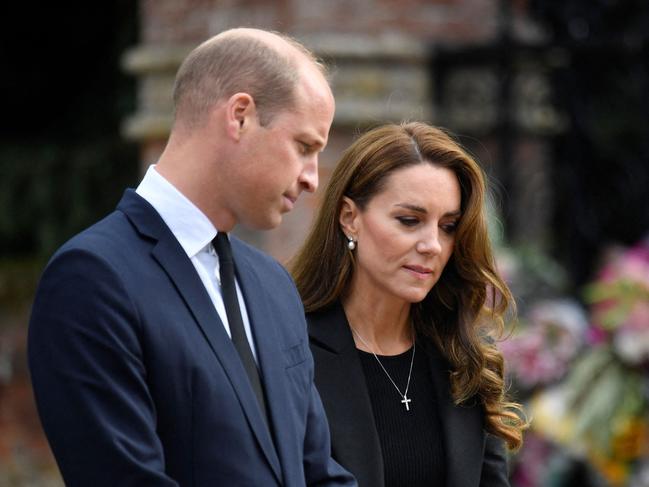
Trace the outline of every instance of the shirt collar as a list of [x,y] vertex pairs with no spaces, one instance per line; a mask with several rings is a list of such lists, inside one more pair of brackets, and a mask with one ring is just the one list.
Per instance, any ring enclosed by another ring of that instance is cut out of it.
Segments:
[[155,165],[150,165],[136,192],[151,204],[159,214],[185,251],[190,259],[208,246],[217,234],[217,230],[205,214],[155,169]]

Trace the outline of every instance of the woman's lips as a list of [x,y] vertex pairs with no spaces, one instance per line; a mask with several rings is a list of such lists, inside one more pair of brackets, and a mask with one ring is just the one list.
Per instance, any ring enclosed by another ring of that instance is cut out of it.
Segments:
[[433,274],[433,270],[429,268],[420,266],[412,265],[403,266],[407,271],[416,277],[420,279],[425,279],[429,277]]

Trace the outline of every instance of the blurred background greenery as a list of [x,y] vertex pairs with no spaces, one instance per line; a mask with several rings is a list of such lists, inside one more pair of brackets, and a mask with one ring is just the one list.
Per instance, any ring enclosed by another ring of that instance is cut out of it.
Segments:
[[37,7],[13,2],[3,16],[2,41],[2,90],[5,99],[0,125],[0,251],[3,257],[48,257],[63,241],[112,209],[123,187],[137,180],[137,146],[120,137],[119,127],[123,117],[135,108],[135,81],[119,70],[119,60],[125,49],[135,43],[137,38],[137,18],[135,4],[130,1],[114,1],[99,9],[89,4],[66,9],[54,4]]

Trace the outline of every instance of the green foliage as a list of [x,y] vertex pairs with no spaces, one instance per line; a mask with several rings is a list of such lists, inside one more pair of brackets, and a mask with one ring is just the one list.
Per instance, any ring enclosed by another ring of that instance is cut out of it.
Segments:
[[604,328],[608,330],[613,330],[623,324],[635,306],[639,303],[643,301],[649,302],[649,288],[637,281],[629,278],[621,278],[611,282],[603,281],[597,281],[585,287],[584,295],[587,302],[605,304],[599,312],[597,321]]
[[646,406],[643,396],[643,378],[635,371],[627,368],[617,359],[609,347],[601,346],[590,351],[582,356],[574,366],[564,388],[566,392],[566,402],[575,419],[575,437],[590,441],[602,451],[610,450],[617,420],[642,415]]
[[79,143],[64,145],[59,142],[50,140],[36,141],[26,144],[17,143],[0,145],[0,252],[4,257],[36,255],[45,258],[66,240],[113,209],[125,187],[136,183],[138,170],[137,155],[134,147],[114,137],[99,137]]

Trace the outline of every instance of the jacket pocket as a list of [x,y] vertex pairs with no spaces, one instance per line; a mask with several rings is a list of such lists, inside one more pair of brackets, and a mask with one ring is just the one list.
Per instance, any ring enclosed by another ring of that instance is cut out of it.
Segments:
[[288,369],[298,365],[306,361],[307,359],[307,354],[305,349],[305,345],[303,341],[284,350],[285,366]]

